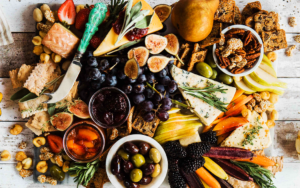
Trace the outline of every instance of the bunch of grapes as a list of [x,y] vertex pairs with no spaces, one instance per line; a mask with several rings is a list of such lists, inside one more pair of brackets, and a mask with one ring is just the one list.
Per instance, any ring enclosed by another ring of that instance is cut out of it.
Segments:
[[80,85],[79,88],[79,95],[81,99],[88,103],[92,95],[98,90],[103,87],[113,87],[117,86],[119,81],[117,78],[118,69],[123,70],[126,62],[129,59],[125,58],[121,58],[117,57],[111,58],[98,58],[94,57],[92,51],[87,51],[81,59],[82,66],[83,64],[82,70],[79,76]]
[[[140,105],[143,112],[142,116],[144,120],[148,122],[152,121],[155,117],[155,114],[162,121],[168,120],[169,116],[167,111],[171,109],[172,104],[172,100],[169,98],[169,94],[174,93],[177,89],[177,83],[173,80],[170,79],[169,74],[169,70],[167,66],[161,71],[155,74],[149,71],[148,67],[144,66],[141,73],[136,80],[128,79],[125,75],[124,81],[125,79],[125,83],[121,88],[130,98],[133,104]],[[147,83],[154,87],[160,94],[156,93],[152,88],[147,86]]]

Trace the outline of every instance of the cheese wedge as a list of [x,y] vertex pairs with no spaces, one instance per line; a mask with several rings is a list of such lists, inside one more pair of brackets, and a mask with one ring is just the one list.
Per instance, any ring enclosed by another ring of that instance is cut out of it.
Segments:
[[[223,89],[227,89],[226,93],[224,93],[216,92],[215,94],[222,102],[227,103],[229,104],[233,97],[236,91],[235,87],[228,86],[224,84],[215,81],[192,73],[173,66],[171,69],[171,72],[173,79],[177,82],[178,86],[185,86],[197,88],[204,88],[212,84],[217,86],[215,87],[222,87]],[[185,93],[182,89],[179,88],[184,98],[190,102],[192,107],[194,107],[193,113],[194,113],[199,117],[201,122],[206,125],[210,125],[220,114],[223,111],[221,111],[198,98]]]
[[[111,29],[103,41],[100,45],[94,52],[94,56],[99,56],[111,51],[129,42],[130,42],[125,36],[115,45],[114,45],[117,40],[118,36],[114,31],[112,27]],[[158,17],[155,12],[149,27],[147,35],[148,34],[153,33],[163,28],[163,25]],[[150,5],[144,0],[133,0],[133,6],[140,1],[142,2],[142,10],[150,10],[149,15],[152,15],[154,11]]]
[[[250,122],[238,128],[231,133],[230,136],[225,139],[221,144],[222,147],[234,147],[252,150],[259,150],[267,148],[271,145],[271,137],[270,132],[262,117],[256,112],[252,111],[251,115],[246,119]],[[258,128],[256,127],[261,127],[258,131],[258,133],[254,133],[253,132],[251,141],[246,144],[242,144],[246,138],[246,134],[250,132],[254,128]]]

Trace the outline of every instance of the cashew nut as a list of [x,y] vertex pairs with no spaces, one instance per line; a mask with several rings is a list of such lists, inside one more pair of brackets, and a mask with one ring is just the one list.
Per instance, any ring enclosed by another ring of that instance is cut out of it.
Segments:
[[1,161],[7,161],[11,159],[11,155],[9,151],[8,150],[4,150],[1,154]]
[[21,133],[23,129],[24,128],[20,125],[16,124],[10,129],[10,133],[13,135],[17,135]]
[[22,162],[23,169],[29,169],[32,165],[32,159],[28,157],[29,158],[24,159]]
[[54,63],[59,63],[61,61],[62,57],[60,55],[53,53],[51,55],[51,59],[52,59]]
[[41,45],[37,45],[39,46],[34,46],[33,53],[36,55],[41,55],[43,52],[43,46]]
[[48,168],[48,165],[46,161],[39,161],[37,165],[36,166],[37,171],[41,173],[46,173]]
[[20,151],[18,152],[17,152],[15,157],[17,161],[22,161],[27,158],[27,155],[24,153],[26,152]]
[[40,36],[35,36],[34,38],[33,36],[32,43],[37,46],[40,45],[41,45],[42,39]]
[[45,53],[43,53],[40,55],[40,59],[42,63],[47,63],[49,61],[50,57],[51,56]]
[[40,146],[45,145],[46,141],[47,140],[43,137],[37,137],[33,139],[33,144],[37,147],[42,147]]
[[17,171],[21,171],[23,169],[22,162],[18,162],[16,166]]
[[44,14],[46,10],[50,10],[50,8],[47,4],[43,4],[40,8],[40,9],[42,12]]
[[35,8],[33,12],[33,17],[36,22],[41,22],[43,19],[43,15],[42,11],[38,8]]

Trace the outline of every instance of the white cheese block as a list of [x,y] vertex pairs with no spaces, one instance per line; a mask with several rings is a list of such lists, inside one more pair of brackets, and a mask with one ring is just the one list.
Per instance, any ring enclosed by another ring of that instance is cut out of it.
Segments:
[[[234,147],[252,150],[258,150],[268,148],[271,144],[271,139],[270,132],[262,117],[256,112],[252,110],[252,113],[249,119],[249,123],[246,124],[238,128],[231,133],[229,137],[228,137],[222,142],[221,146],[224,147]],[[243,145],[243,141],[245,140],[246,136],[247,133],[255,127],[259,126],[263,128],[260,128],[257,134],[253,134],[251,135],[255,137],[251,140],[253,144],[249,143],[245,145]]]
[[184,147],[186,147],[191,144],[194,143],[201,142],[201,139],[198,132],[197,132],[193,135],[189,136],[179,139],[180,144]]
[[[207,87],[211,85],[216,85],[216,87],[222,87],[222,89],[227,89],[226,93],[224,93],[216,92],[215,94],[222,102],[226,103],[230,103],[236,91],[235,87],[228,86],[224,84],[218,82],[195,74],[181,69],[176,67],[177,66],[172,66],[171,70],[171,74],[174,80],[177,82],[178,86],[184,86],[198,88],[203,88]],[[198,98],[185,93],[182,89],[179,88],[182,94],[185,99],[190,101],[192,107],[194,107],[193,113],[194,113],[199,117],[201,122],[206,125],[210,125],[220,114],[223,111],[221,111]]]

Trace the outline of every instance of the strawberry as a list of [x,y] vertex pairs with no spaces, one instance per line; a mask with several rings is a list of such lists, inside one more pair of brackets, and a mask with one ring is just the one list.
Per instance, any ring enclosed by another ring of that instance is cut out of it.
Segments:
[[60,7],[58,10],[58,17],[59,19],[63,24],[72,25],[75,23],[76,12],[75,7],[73,0],[66,0]]
[[100,38],[95,34],[90,41],[90,45],[95,49],[99,46],[102,40],[100,39],[102,38]]
[[89,14],[91,10],[90,8],[86,8],[81,10],[80,10],[76,16],[75,28],[80,31],[84,31],[86,23],[88,22]]

